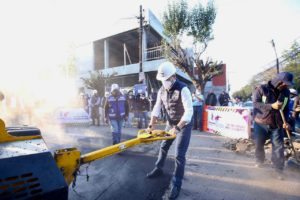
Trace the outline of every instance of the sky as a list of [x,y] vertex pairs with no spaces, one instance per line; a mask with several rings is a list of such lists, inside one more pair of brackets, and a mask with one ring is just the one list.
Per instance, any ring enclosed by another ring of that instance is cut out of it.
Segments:
[[[56,76],[58,67],[68,55],[68,48],[69,44],[84,45],[112,34],[126,30],[133,25],[139,26],[136,17],[139,13],[139,6],[143,5],[144,9],[151,9],[160,20],[168,2],[164,0],[128,0],[124,1],[116,0],[33,0],[0,0],[0,22],[1,26],[0,39],[0,51],[1,55],[0,62],[0,91],[4,84],[13,88],[34,86],[37,82],[29,81],[39,79],[50,80],[49,75]],[[270,41],[274,39],[279,57],[284,50],[289,48],[295,39],[300,40],[300,0],[214,0],[217,11],[217,16],[213,28],[214,40],[210,42],[204,58],[208,57],[226,63],[228,71],[227,77],[231,86],[231,91],[236,91],[249,82],[252,76],[266,68],[270,62],[275,59],[275,53]],[[187,2],[191,6],[199,1],[191,0]],[[200,1],[205,5],[207,1]],[[58,87],[60,82],[56,81]]]

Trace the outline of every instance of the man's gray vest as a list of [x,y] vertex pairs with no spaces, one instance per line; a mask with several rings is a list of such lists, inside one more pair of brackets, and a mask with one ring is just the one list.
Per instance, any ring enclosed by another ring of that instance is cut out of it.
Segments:
[[173,85],[169,91],[168,91],[162,86],[159,91],[161,96],[161,100],[166,111],[167,115],[167,119],[170,125],[176,125],[180,120],[184,113],[184,109],[181,96],[181,92],[184,87],[186,87],[187,86],[183,83],[177,80],[176,81]]

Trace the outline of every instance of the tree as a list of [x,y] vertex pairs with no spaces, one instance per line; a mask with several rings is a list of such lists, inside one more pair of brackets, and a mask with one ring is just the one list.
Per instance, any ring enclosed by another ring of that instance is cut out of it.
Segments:
[[[291,47],[289,50],[285,50],[283,53],[283,61],[282,61],[284,64],[283,71],[288,71],[294,74],[294,80],[295,84],[293,87],[300,92],[300,47],[299,43],[295,42]],[[270,80],[274,77],[276,76],[277,71],[275,67],[272,67],[254,76],[253,77],[249,84],[248,84],[242,88],[238,91],[234,92],[232,96],[235,97],[240,97],[244,100],[251,96],[251,94],[254,88],[259,85],[265,83]]]
[[241,88],[243,89],[239,89],[241,90],[235,92],[232,94],[233,98],[239,97],[242,101],[247,101],[248,99],[252,99],[252,95],[253,87],[251,84],[248,84],[245,86]]
[[[186,0],[180,0],[169,3],[167,9],[163,15],[163,22],[164,32],[170,39],[170,41],[165,41],[164,44],[165,55],[173,64],[181,69],[191,78],[194,85],[200,85],[203,92],[207,82],[212,78],[223,73],[222,66],[223,66],[222,62],[217,62],[208,57],[206,61],[200,58],[207,48],[209,41],[213,40],[212,30],[212,26],[214,23],[216,16],[216,11],[213,3],[209,2],[206,8],[199,3],[189,11]],[[183,49],[181,44],[184,37],[193,37],[193,54],[188,49]]]
[[295,83],[294,88],[300,92],[300,44],[297,42],[295,42],[291,47],[289,50],[284,51],[283,57],[286,63],[285,66],[284,70],[287,71],[292,72],[294,75],[294,81]]
[[60,65],[60,67],[62,71],[66,78],[72,78],[76,77],[76,76],[78,72],[76,66],[75,48],[74,44],[69,44],[68,49],[68,54],[65,63]]
[[102,72],[96,71],[93,72],[89,72],[89,77],[87,78],[80,78],[82,79],[84,84],[86,88],[94,90],[98,90],[97,91],[100,96],[104,96],[105,92],[105,84],[109,81],[112,76],[115,76],[115,74],[109,75],[111,76],[105,75]]

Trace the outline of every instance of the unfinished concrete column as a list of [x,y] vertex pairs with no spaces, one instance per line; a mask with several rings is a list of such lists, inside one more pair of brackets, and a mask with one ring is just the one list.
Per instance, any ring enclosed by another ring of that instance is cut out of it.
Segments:
[[104,67],[105,69],[109,67],[109,44],[108,40],[104,40]]

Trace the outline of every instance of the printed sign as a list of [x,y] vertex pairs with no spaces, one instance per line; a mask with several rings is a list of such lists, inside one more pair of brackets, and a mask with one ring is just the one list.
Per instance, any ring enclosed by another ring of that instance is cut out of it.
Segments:
[[59,124],[82,124],[89,125],[91,122],[91,120],[88,114],[84,109],[80,108],[63,108],[59,110],[58,110],[56,114],[56,119]]
[[208,132],[213,133],[232,138],[249,138],[251,129],[250,126],[250,118],[251,120],[250,110],[245,108],[224,107],[212,106],[208,106],[207,109],[207,124]]

